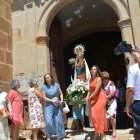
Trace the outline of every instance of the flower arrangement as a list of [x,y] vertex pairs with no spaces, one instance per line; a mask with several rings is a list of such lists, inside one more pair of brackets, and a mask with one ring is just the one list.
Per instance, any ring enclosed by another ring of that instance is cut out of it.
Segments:
[[85,82],[78,80],[76,80],[75,83],[69,85],[69,87],[67,89],[67,93],[66,98],[68,101],[70,105],[74,105],[79,104],[84,102],[84,98],[86,97],[88,90],[88,84]]
[[69,64],[75,64],[76,60],[75,58],[71,58],[68,60]]

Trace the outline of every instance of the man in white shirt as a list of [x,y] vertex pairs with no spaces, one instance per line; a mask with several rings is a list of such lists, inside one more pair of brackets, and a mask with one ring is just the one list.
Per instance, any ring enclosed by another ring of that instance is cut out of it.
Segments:
[[[126,105],[125,109],[127,114],[131,119],[133,115],[134,120],[136,123],[137,130],[139,130],[140,132],[140,53],[132,51],[131,54],[134,59],[135,63],[134,65],[130,66],[129,70],[128,71],[128,76],[126,90]],[[131,109],[132,106],[132,111]],[[135,48],[134,49],[135,51]]]

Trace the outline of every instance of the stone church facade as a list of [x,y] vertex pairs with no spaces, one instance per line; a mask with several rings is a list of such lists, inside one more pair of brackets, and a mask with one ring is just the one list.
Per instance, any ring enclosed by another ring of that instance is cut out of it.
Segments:
[[[82,11],[84,6],[86,6],[85,0],[0,0],[0,82],[4,83],[4,87],[7,91],[9,88],[9,82],[13,79],[19,79],[21,82],[21,92],[27,92],[28,82],[29,78],[36,78],[41,85],[43,81],[43,76],[45,73],[52,72],[55,78],[60,84],[65,86],[65,80],[64,76],[65,70],[64,66],[63,49],[70,43],[81,36],[91,33],[109,31],[107,30],[114,31],[120,30],[122,40],[125,40],[130,43],[134,43],[138,47],[140,48],[140,0],[99,0],[99,2],[96,0],[92,2],[96,3],[91,7],[97,8],[98,13],[92,18],[88,19],[88,22],[84,20],[73,25],[68,28],[62,27],[62,20],[63,22],[65,17],[65,13],[67,10],[67,6],[72,7],[76,4],[82,4],[78,1],[84,2],[83,7],[80,9],[74,12],[76,17],[79,11]],[[102,5],[105,10],[106,6],[108,10],[112,9],[112,13],[115,13],[115,18],[111,17],[111,14],[109,19],[103,15],[101,18],[99,13],[102,13],[102,11],[98,11],[98,5]],[[127,67],[133,63],[130,55],[125,53],[125,57],[130,57],[130,62]],[[80,19],[82,15],[78,14]],[[68,21],[66,26],[69,26]]]

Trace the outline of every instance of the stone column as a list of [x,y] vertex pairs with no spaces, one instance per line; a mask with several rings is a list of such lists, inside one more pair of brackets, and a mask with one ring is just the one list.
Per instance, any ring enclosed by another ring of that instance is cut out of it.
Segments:
[[47,73],[50,73],[50,58],[49,43],[49,38],[46,34],[46,36],[40,36],[36,37],[37,53],[37,57],[36,55],[37,59],[37,72],[39,75],[38,77],[43,74],[43,75]]
[[131,0],[126,1],[128,2],[128,6],[130,14],[130,16],[132,23],[132,29],[134,37],[134,42],[137,47],[140,48],[140,0],[135,0],[133,1]]
[[[132,31],[132,27],[130,18],[128,18],[118,21],[118,25],[120,28],[122,36],[122,40],[125,41],[127,41],[129,43],[133,43],[134,42],[133,37],[134,39]],[[126,65],[127,70],[128,68],[128,67],[134,63],[134,62],[130,54],[129,53],[125,53],[125,59],[129,59],[129,61],[130,61],[128,65]]]
[[12,79],[13,75],[12,76],[13,71],[13,67],[12,50],[12,20],[11,22],[12,16],[12,11],[11,6],[12,0],[0,0],[0,81],[4,86],[4,90],[8,91],[9,89],[9,83]]

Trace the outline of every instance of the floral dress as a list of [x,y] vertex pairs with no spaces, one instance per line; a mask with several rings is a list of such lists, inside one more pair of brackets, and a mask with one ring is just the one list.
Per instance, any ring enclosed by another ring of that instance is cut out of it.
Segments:
[[[110,99],[109,100],[107,104],[108,105],[107,114],[107,118],[112,118],[110,117],[116,118],[117,104],[117,102],[115,98],[113,97]],[[116,88],[113,82],[111,81],[109,81],[107,85],[104,89],[107,93],[109,87],[110,91],[113,90],[117,89]],[[110,94],[110,93],[109,92],[109,94]]]
[[45,123],[44,119],[43,112],[42,104],[41,104],[39,99],[38,98],[35,94],[35,92],[34,94],[35,90],[36,89],[32,88],[30,90],[29,88],[28,95],[28,99],[29,115],[29,122],[30,128],[43,128],[45,127]]
[[[62,116],[62,112],[60,107],[59,105],[55,105],[51,102],[46,102],[45,112],[46,128],[47,137],[49,138],[53,135],[57,135],[58,138],[63,138],[65,136],[64,123]],[[42,90],[44,90],[46,94],[46,97],[50,99],[55,98],[57,98],[59,101],[59,84],[57,83],[55,83],[51,86],[53,87],[46,86],[48,85],[43,85]]]

